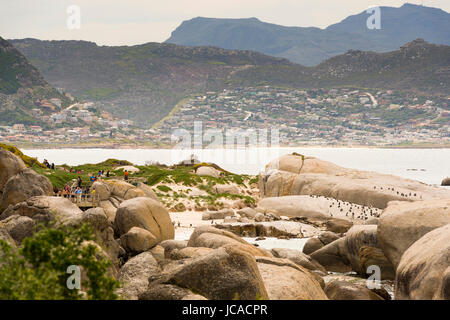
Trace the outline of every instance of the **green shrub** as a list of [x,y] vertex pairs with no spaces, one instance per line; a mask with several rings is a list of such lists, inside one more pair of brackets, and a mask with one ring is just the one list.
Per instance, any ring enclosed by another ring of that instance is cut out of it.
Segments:
[[[58,228],[46,228],[36,233],[32,237],[24,239],[22,247],[18,249],[13,248],[6,242],[0,239],[0,300],[39,300],[43,299],[60,300],[99,299],[101,300],[118,299],[114,292],[119,284],[114,278],[107,275],[111,263],[98,252],[98,247],[85,241],[93,240],[93,231],[87,224],[77,228],[72,227]],[[67,281],[71,274],[67,274],[67,268],[72,265],[80,267],[83,271],[81,278],[81,289],[87,294],[84,298],[77,288],[70,290],[67,286]]]

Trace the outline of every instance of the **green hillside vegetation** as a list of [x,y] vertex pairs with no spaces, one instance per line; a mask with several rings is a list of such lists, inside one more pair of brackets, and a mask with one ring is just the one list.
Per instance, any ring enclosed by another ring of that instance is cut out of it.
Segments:
[[218,91],[240,87],[269,86],[305,89],[312,88],[349,87],[407,90],[420,94],[445,95],[450,91],[450,47],[443,45],[432,45],[420,39],[405,45],[399,50],[386,53],[365,52],[353,50],[325,61],[314,68],[291,63],[286,60],[248,51],[228,50],[211,47],[187,47],[171,44],[148,43],[143,45],[114,47],[98,46],[94,43],[82,41],[43,41],[32,39],[11,41],[40,71],[52,85],[68,89],[78,97],[84,99],[95,100],[98,106],[121,118],[129,118],[146,129],[155,123],[157,128],[178,102],[194,94],[203,94],[209,91]]
[[22,153],[17,147],[1,143],[0,144],[0,148],[7,150],[22,159],[25,164],[29,167],[47,168],[35,158],[30,157]]
[[[63,107],[68,106],[69,99],[49,85],[43,78],[37,69],[29,63],[25,57],[7,41],[0,37],[0,125],[10,125],[20,123],[27,125],[40,125],[47,128],[47,125],[30,113],[33,108],[40,108],[36,104],[37,100],[56,98],[60,99]],[[44,114],[48,114],[47,110],[43,109]]]

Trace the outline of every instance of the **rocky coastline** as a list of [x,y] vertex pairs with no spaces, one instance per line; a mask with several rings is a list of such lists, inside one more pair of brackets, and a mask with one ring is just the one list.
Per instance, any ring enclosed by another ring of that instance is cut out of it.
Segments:
[[[89,208],[81,207],[69,199],[54,195],[54,172],[38,173],[9,151],[0,148],[0,238],[16,247],[33,234],[37,225],[54,221],[58,224],[76,226],[87,222],[95,231],[95,241],[112,265],[112,274],[123,285],[116,291],[120,299],[141,300],[253,300],[257,299],[272,300],[450,300],[450,190],[395,176],[344,168],[327,161],[297,154],[285,155],[268,163],[265,172],[257,176],[233,175],[211,164],[201,163],[190,166],[151,168],[130,165],[131,179],[126,181],[122,178],[123,168],[117,169],[111,177],[98,179],[89,187],[95,191],[96,204]],[[305,239],[303,247],[265,247],[257,243],[267,238],[282,240]],[[253,244],[242,238],[256,238]]]

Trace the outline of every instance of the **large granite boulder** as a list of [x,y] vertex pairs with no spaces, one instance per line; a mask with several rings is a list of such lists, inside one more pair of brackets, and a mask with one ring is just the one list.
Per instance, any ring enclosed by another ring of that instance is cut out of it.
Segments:
[[215,228],[211,226],[200,226],[195,229],[190,238],[187,245],[189,247],[204,247],[216,249],[222,247],[226,246],[235,247],[250,254],[254,256],[271,256],[271,254],[266,250],[258,248],[250,244],[233,233],[228,231]]
[[[9,206],[0,216],[0,220],[9,222],[8,218],[15,217],[14,220],[18,216],[31,218],[35,224],[46,223],[51,221],[55,221],[56,225],[71,226],[77,226],[85,223],[90,225],[95,233],[96,241],[104,250],[109,256],[114,265],[118,263],[117,259],[121,249],[114,239],[114,232],[103,209],[101,208],[92,208],[83,212],[79,207],[66,198],[47,196],[36,196],[28,199],[13,206]],[[31,222],[22,218],[16,221],[21,223],[21,228],[17,224],[15,227],[19,238],[24,237],[31,227]],[[27,228],[21,229],[23,226]]]
[[270,300],[327,300],[326,296],[315,276],[304,268],[294,263],[287,259],[264,257],[256,257],[257,265],[262,278]]
[[307,255],[299,251],[294,249],[282,248],[274,248],[270,250],[275,257],[280,258],[287,259],[300,266],[312,271],[318,270],[326,272],[325,268],[311,258]]
[[[16,244],[14,240],[8,232],[8,231],[1,220],[0,223],[0,241],[4,241],[13,247],[16,247]],[[0,256],[1,258],[1,254],[0,252]]]
[[53,195],[53,187],[48,178],[38,174],[31,169],[25,168],[15,175],[9,178],[3,189],[2,199],[0,211],[5,210],[10,205],[14,205],[27,199],[36,196],[49,195],[47,196]]
[[67,220],[82,214],[82,212],[79,207],[66,198],[49,196],[35,196],[37,197],[32,197],[7,208],[0,216],[0,220],[6,219],[8,217],[14,215],[27,216],[38,222],[47,222],[54,219],[57,217],[59,221],[64,223]]
[[239,194],[239,190],[237,186],[232,184],[217,184],[213,187],[213,191],[218,194],[228,194],[237,195]]
[[332,242],[318,250],[313,252],[310,256],[329,271],[340,272],[345,272],[354,271],[364,276],[367,274],[367,268],[374,263],[380,267],[381,275],[382,279],[393,279],[395,275],[395,271],[392,265],[383,254],[377,239],[377,225],[354,225],[348,232],[345,237],[339,239]]
[[122,283],[122,287],[118,291],[119,296],[123,299],[137,300],[140,294],[144,293],[147,289],[150,276],[158,274],[162,271],[154,257],[150,252],[144,252],[128,260],[121,268],[118,274],[118,280]]
[[17,215],[13,215],[1,221],[11,237],[14,239],[17,244],[20,244],[24,238],[30,237],[33,235],[35,228],[35,224],[34,220],[28,217],[24,216]]
[[450,186],[450,177],[446,177],[448,178],[444,178],[441,183],[441,186]]
[[370,290],[366,287],[345,281],[334,280],[326,284],[324,290],[327,296],[331,300],[385,300],[375,293]]
[[258,204],[257,210],[261,212],[273,214],[277,216],[298,217],[303,218],[311,222],[325,222],[329,217],[327,216],[328,210],[327,200],[322,201],[315,201],[319,199],[313,199],[308,196],[284,196],[280,197],[272,197],[261,199]]
[[278,170],[285,171],[297,174],[304,173],[311,173],[334,174],[338,174],[347,172],[349,170],[344,168],[327,161],[312,157],[299,155],[300,154],[287,154],[289,155],[284,155],[272,161],[266,165],[266,171],[274,170]]
[[0,147],[0,196],[2,194],[7,181],[13,176],[17,174],[26,168],[26,166],[22,160],[18,157],[12,153]]
[[318,159],[291,155],[282,157],[273,161],[282,165],[268,165],[265,173],[261,175],[259,180],[261,195],[265,197],[276,197],[288,195],[319,195],[329,197],[356,204],[384,209],[388,202],[395,200],[404,201],[413,201],[444,198],[450,198],[450,190],[429,185],[416,181],[385,174],[341,168],[333,164]]
[[244,300],[267,299],[269,298],[256,262],[254,257],[246,252],[231,246],[215,249],[209,253],[187,261],[178,268],[171,272],[165,281],[166,284],[170,284],[185,288],[197,293],[209,299],[220,300],[230,300],[235,299]]
[[137,227],[132,227],[127,233],[123,234],[120,238],[120,243],[123,248],[128,252],[135,253],[140,253],[148,250],[155,246],[158,242],[158,239],[148,230]]
[[110,186],[109,188],[108,184],[102,183],[101,181],[97,181],[92,184],[92,189],[95,190],[95,194],[98,198],[99,201],[104,201],[109,199],[111,195]]
[[206,166],[201,166],[196,169],[196,174],[200,176],[208,176],[216,178],[219,178],[220,174],[220,171],[212,167]]
[[127,233],[134,227],[138,227],[151,233],[157,242],[174,238],[174,228],[168,212],[159,202],[147,197],[138,197],[122,202],[118,209],[115,217],[114,226],[116,232],[119,237]]
[[407,249],[402,256],[398,267],[395,282],[395,298],[401,300],[450,300],[450,224],[449,224],[433,230],[424,235]]
[[392,202],[383,212],[379,221],[377,235],[382,249],[387,258],[391,261],[394,266],[397,267],[403,254],[410,246],[424,235],[435,229],[450,223],[450,199],[444,199],[440,200],[434,200],[420,201],[411,203],[399,202]]

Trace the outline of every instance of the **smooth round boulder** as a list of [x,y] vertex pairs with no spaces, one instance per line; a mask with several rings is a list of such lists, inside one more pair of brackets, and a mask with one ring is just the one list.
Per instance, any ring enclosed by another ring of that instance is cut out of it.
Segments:
[[270,257],[256,257],[257,265],[267,291],[270,300],[328,300],[320,284],[312,273],[308,271],[303,267],[296,264],[287,259],[283,259]]
[[450,177],[446,177],[448,178],[444,178],[441,183],[441,186],[450,186]]
[[222,184],[218,184],[213,187],[213,191],[218,194],[228,194],[237,195],[239,194],[239,190],[237,186],[235,185]]
[[208,176],[216,178],[219,178],[220,176],[220,172],[214,168],[213,167],[205,166],[201,166],[196,169],[196,174],[199,176]]
[[218,300],[230,300],[234,299],[245,300],[268,299],[269,297],[254,257],[246,252],[239,250],[241,249],[230,247],[220,248],[204,255],[199,256],[186,262],[172,273],[165,283],[176,285],[183,288],[186,288],[209,299]]
[[17,244],[20,244],[24,238],[31,237],[34,232],[35,224],[34,220],[28,217],[18,215],[14,215],[2,220],[2,223],[5,227],[11,237],[15,240]]
[[135,253],[139,253],[147,251],[157,244],[158,242],[157,238],[150,232],[144,229],[137,227],[132,227],[127,233],[123,234],[120,238],[120,243],[123,248],[128,252]]
[[2,193],[7,182],[10,178],[26,168],[26,166],[22,160],[11,152],[0,147],[0,194]]
[[435,229],[450,223],[450,199],[444,199],[440,200],[429,200],[410,203],[400,202],[391,202],[383,212],[378,223],[377,235],[381,247],[385,255],[394,266],[397,267],[403,254],[410,246],[427,233]]
[[53,195],[53,187],[50,181],[47,177],[43,176],[28,168],[26,168],[10,178],[5,185],[3,192],[0,211],[5,210],[10,205],[14,205],[35,196],[49,196]]
[[284,155],[270,162],[266,167],[266,171],[271,170],[278,170],[285,171],[297,174],[304,173],[315,173],[330,174],[334,174],[343,173],[349,170],[329,162],[313,157],[309,156],[305,156],[298,154],[287,154],[289,155]]
[[397,268],[397,272],[394,286],[395,290],[395,298],[399,300],[450,300],[450,224],[433,230],[424,235],[407,249],[404,253]]
[[303,248],[303,253],[308,254],[308,255],[324,247],[324,245],[319,238],[315,237],[311,237],[313,238],[308,239],[305,244]]
[[156,260],[150,252],[144,252],[128,260],[121,268],[118,274],[118,279],[123,285],[118,291],[118,293],[122,299],[131,300],[137,300],[140,294],[144,293],[148,287],[149,277],[159,274],[161,270]]
[[270,250],[275,257],[280,258],[287,259],[298,265],[303,267],[312,271],[318,270],[326,272],[325,268],[311,258],[307,255],[299,251],[294,249],[282,248],[274,248]]
[[326,284],[324,290],[327,296],[331,300],[384,300],[383,298],[370,290],[368,288],[345,281],[334,280]]
[[116,213],[114,224],[115,231],[120,236],[126,233],[133,227],[138,227],[151,232],[158,242],[174,238],[174,228],[168,212],[159,202],[147,197],[138,197],[122,202]]
[[99,198],[97,199],[101,201],[108,200],[111,195],[111,193],[110,189],[108,185],[99,181],[97,181],[92,184],[92,189],[95,190],[95,195]]

